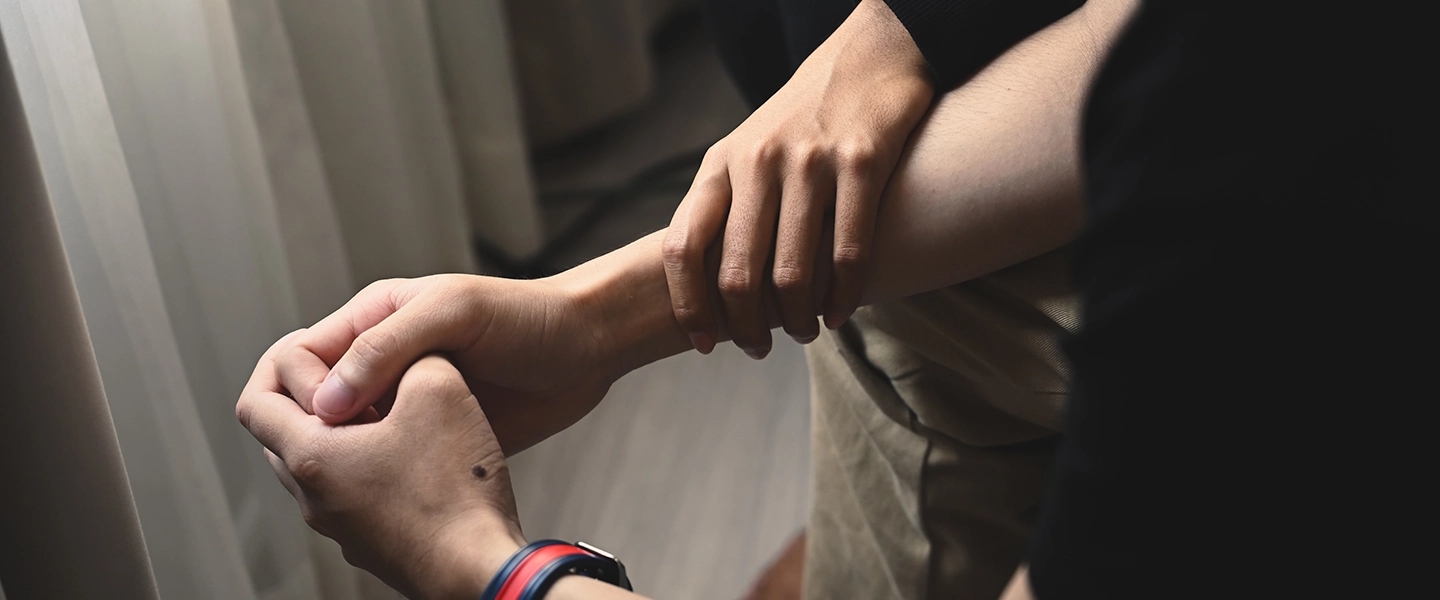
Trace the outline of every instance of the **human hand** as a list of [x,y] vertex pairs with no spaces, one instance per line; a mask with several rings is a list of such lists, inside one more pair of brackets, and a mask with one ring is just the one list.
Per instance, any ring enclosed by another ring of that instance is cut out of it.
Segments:
[[348,562],[369,571],[410,598],[476,598],[499,567],[524,543],[507,468],[500,445],[486,417],[459,372],[445,359],[431,355],[408,367],[401,378],[392,405],[379,421],[334,426],[308,414],[283,393],[274,364],[282,346],[298,334],[293,334],[272,347],[261,360],[236,405],[237,419],[260,441],[278,478],[298,503],[307,524],[339,543]]
[[294,334],[275,350],[274,365],[278,384],[300,407],[329,423],[376,420],[401,376],[417,358],[433,352],[446,352],[483,405],[506,453],[515,453],[576,422],[597,404],[619,373],[603,358],[613,354],[604,349],[604,327],[570,293],[550,280],[520,281],[465,275],[443,275],[420,278],[379,281],[365,288],[348,303],[312,327]]
[[[924,59],[905,29],[882,0],[863,0],[843,25],[804,62],[788,83],[734,131],[709,149],[690,190],[672,219],[664,244],[664,263],[675,317],[700,352],[709,353],[720,336],[706,268],[706,252],[724,232],[717,285],[726,327],[736,344],[754,358],[763,358],[771,348],[767,303],[766,266],[784,331],[803,344],[818,336],[817,307],[823,302],[825,325],[835,329],[858,307],[869,261],[878,201],[907,139],[928,108],[934,92]],[[826,290],[816,276],[829,211],[833,210],[832,276]]]

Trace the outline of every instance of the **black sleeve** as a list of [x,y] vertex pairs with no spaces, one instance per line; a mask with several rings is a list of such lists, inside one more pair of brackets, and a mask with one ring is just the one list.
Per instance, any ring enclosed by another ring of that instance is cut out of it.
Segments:
[[1405,598],[1435,586],[1432,552],[1399,551],[1406,539],[1427,540],[1435,493],[1422,491],[1436,473],[1434,419],[1414,419],[1418,406],[1435,404],[1435,330],[1433,285],[1440,233],[1434,213],[1434,94],[1420,91],[1435,61],[1423,3],[1392,3],[1377,11],[1297,10],[1294,4],[1230,0],[1143,2],[1092,85],[1081,126],[1087,222],[1071,253],[1073,281],[1083,298],[1082,324],[1068,344],[1073,385],[1059,453],[1030,547],[1029,576],[1036,597],[1044,600],[1181,598]]
[[886,0],[890,8],[908,31],[930,66],[938,92],[953,88],[1016,43],[1073,11],[1085,0]]

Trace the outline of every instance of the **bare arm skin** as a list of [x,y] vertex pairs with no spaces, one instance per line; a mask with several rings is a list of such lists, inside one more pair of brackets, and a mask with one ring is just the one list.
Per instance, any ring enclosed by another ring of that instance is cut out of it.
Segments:
[[[506,451],[517,451],[579,419],[600,400],[611,381],[638,366],[693,346],[672,314],[663,256],[663,232],[659,232],[546,281],[524,281],[457,275],[377,282],[293,341],[276,360],[281,382],[305,408],[330,423],[342,423],[359,415],[392,389],[407,365],[428,352],[447,352],[487,404]],[[916,132],[890,181],[877,223],[875,253],[865,286],[864,303],[900,297],[960,282],[1022,261],[1066,244],[1078,233],[1081,217],[1077,147],[1078,117],[1086,85],[1132,0],[1094,1],[1010,50],[964,86],[946,95]],[[536,412],[512,423],[510,413]],[[779,315],[771,312],[770,325],[779,325]]]
[[[663,231],[545,281],[519,281],[460,275],[377,282],[315,326],[283,338],[263,356],[237,405],[237,417],[269,451],[272,466],[317,531],[340,541],[348,559],[416,598],[475,598],[501,563],[523,543],[503,458],[567,427],[592,409],[618,377],[641,365],[692,348],[691,339],[673,315],[662,254]],[[917,132],[891,180],[877,223],[875,256],[865,287],[867,303],[896,298],[964,281],[1050,251],[1072,240],[1080,228],[1081,212],[1076,132],[1085,86],[1134,1],[1091,0],[1086,6],[1014,48],[963,87],[945,97]],[[546,596],[555,600],[637,597],[593,580],[566,576]]]
[[[862,305],[894,299],[959,283],[1018,263],[1061,247],[1078,236],[1083,220],[1078,143],[1079,118],[1088,83],[1136,2],[1132,0],[1092,0],[1080,9],[1013,48],[964,85],[944,96],[917,130],[898,165],[881,202],[874,247],[873,267],[866,274]],[[633,326],[614,327],[617,352],[634,356],[623,363],[626,370],[684,350],[690,343],[678,343],[661,310],[649,315],[642,307],[664,304],[655,285],[654,260],[661,234],[652,234],[619,251],[628,257],[607,256],[555,278],[589,304],[606,307],[606,288],[617,286],[633,290],[624,310],[602,308],[607,316]]]
[[[934,94],[923,55],[884,0],[861,0],[843,23],[799,67],[787,83],[732,132],[709,149],[686,196],[674,214],[663,248],[674,315],[699,352],[710,352],[722,317],[736,345],[756,359],[764,358],[772,343],[766,308],[772,308],[787,334],[803,344],[818,337],[817,312],[823,312],[830,327],[838,326],[860,303],[863,280],[873,248],[877,204],[906,141],[927,111]],[[719,273],[707,269],[707,249],[719,244]],[[819,264],[834,270],[826,285],[817,285],[815,273]],[[821,247],[826,235],[838,240],[832,247]]]

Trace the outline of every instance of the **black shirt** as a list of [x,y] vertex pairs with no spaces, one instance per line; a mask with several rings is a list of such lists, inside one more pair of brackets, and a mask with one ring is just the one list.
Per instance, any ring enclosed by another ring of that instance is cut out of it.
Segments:
[[1085,0],[885,0],[925,57],[934,77],[938,91],[946,91],[958,85],[1013,45],[1066,15],[1083,4]]
[[[851,14],[859,0],[706,0],[709,21],[720,57],[750,105],[756,108],[781,88],[803,61]],[[886,0],[927,61],[940,93],[958,85],[1011,46],[1076,9],[1084,0]]]
[[1031,581],[1039,600],[1074,598],[1246,597],[1269,591],[1276,597],[1366,597],[1418,573],[1405,565],[1428,553],[1404,552],[1401,540],[1419,534],[1432,494],[1419,491],[1435,471],[1423,463],[1429,420],[1419,417],[1438,395],[1431,388],[1436,240],[1432,101],[1433,51],[1421,48],[1418,7],[1399,3],[1368,3],[1341,10],[1320,3],[1186,2],[1148,2],[1133,21],[1093,87],[1083,126],[1089,224],[1075,251],[1074,273],[1086,303],[1082,331],[1068,346],[1076,379],[1062,449],[1031,551]]

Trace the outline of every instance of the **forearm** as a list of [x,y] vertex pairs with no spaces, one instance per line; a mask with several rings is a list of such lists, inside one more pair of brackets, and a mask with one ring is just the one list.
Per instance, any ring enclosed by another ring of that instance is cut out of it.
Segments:
[[[1134,0],[1093,0],[1084,7],[1011,49],[962,87],[946,95],[914,134],[883,198],[876,232],[874,261],[864,290],[867,304],[952,285],[1020,262],[1064,245],[1078,234],[1082,221],[1078,142],[1079,115],[1088,83]],[[618,374],[692,347],[673,317],[661,254],[662,232],[658,232],[555,278],[587,310],[597,311],[618,362]]]
[[875,264],[866,283],[865,303],[872,303],[948,286],[998,270],[1058,248],[1076,238],[1083,224],[1083,202],[1079,160],[1079,132],[1081,111],[1089,84],[1136,0],[1094,0],[1009,50],[961,87],[943,96],[912,137],[882,199],[875,241]]

